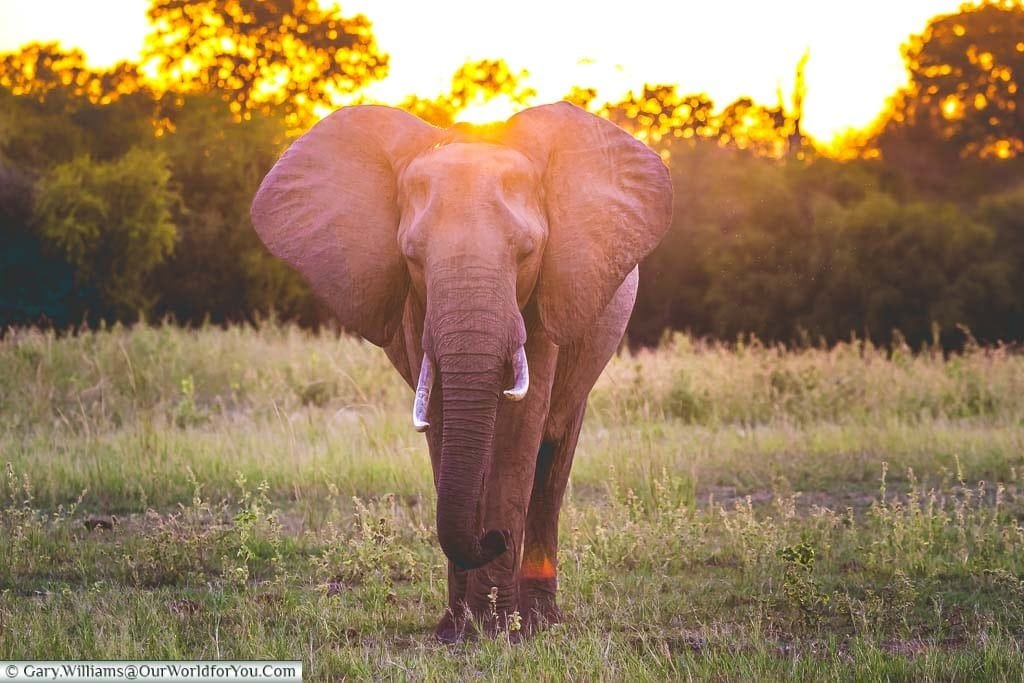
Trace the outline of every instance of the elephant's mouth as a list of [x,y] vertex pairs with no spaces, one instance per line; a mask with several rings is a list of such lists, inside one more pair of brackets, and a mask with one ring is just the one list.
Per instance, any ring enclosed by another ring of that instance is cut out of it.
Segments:
[[[425,432],[430,426],[427,418],[432,390],[435,382],[435,367],[428,354],[424,353],[414,398],[412,419],[414,428],[418,432]],[[511,401],[521,401],[528,393],[530,382],[528,363],[524,345],[520,345],[513,354],[511,360],[513,371],[513,385],[503,391],[503,395]]]

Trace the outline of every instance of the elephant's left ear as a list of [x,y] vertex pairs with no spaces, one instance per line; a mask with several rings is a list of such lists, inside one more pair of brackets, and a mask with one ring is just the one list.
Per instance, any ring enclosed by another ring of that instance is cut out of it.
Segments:
[[408,273],[396,239],[399,222],[397,174],[407,161],[438,140],[440,131],[408,113],[388,107],[365,105],[343,108],[325,118],[293,143],[263,180],[251,207],[252,224],[268,250],[294,267],[329,306],[341,323],[375,344],[386,346],[399,328],[408,285]]
[[526,109],[509,120],[505,142],[523,152],[543,171],[549,227],[549,234],[537,289],[537,300],[542,323],[553,342],[562,345],[582,335],[601,313],[629,272],[658,244],[670,225],[672,214],[672,187],[669,172],[658,155],[614,124],[566,102]]

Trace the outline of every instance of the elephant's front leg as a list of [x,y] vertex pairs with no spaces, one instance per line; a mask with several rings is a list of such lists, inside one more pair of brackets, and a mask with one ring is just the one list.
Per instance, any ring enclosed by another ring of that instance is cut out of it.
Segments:
[[524,615],[519,593],[519,574],[522,563],[526,523],[538,452],[549,406],[557,352],[557,348],[537,333],[527,343],[531,388],[522,402],[503,401],[498,411],[491,468],[487,474],[481,512],[482,528],[505,528],[511,531],[512,545],[506,552],[487,565],[469,572],[465,592],[465,600],[473,615],[491,631],[514,627]]
[[[505,528],[511,531],[513,544],[506,552],[484,567],[464,571],[448,560],[448,604],[435,630],[436,637],[443,642],[458,642],[475,631],[474,619],[490,633],[506,629],[516,614],[523,615],[518,590],[526,520],[538,450],[548,401],[550,368],[545,371],[544,364],[536,361],[533,374],[535,389],[523,403],[506,402],[499,408],[492,461],[481,506],[481,525],[485,528]],[[439,472],[441,447],[440,430],[429,429],[427,434],[436,485]],[[431,404],[430,422],[438,425],[443,418],[440,408]]]
[[520,603],[523,610],[525,628],[530,632],[545,625],[561,622],[561,613],[556,603],[558,563],[557,559],[559,515],[585,410],[585,405],[580,407],[564,435],[545,439],[538,454],[526,526],[524,556],[520,572]]
[[533,411],[527,406],[514,406],[500,422],[495,438],[495,452],[483,504],[483,528],[508,528],[511,532],[513,543],[509,550],[488,564],[469,572],[466,588],[466,600],[474,616],[492,633],[501,630],[517,631],[523,615],[519,592],[519,574],[522,563],[526,521],[543,421],[542,417],[529,417]]

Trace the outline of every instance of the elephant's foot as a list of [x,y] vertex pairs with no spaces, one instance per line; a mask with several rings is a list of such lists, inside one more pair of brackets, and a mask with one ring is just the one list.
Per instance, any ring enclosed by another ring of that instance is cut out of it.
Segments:
[[520,598],[523,609],[523,631],[529,634],[534,633],[551,625],[561,623],[563,619],[563,615],[556,602],[557,581],[553,579],[539,579],[527,578],[520,581]]
[[446,644],[457,644],[462,642],[475,640],[480,634],[492,637],[506,637],[512,643],[519,643],[527,633],[525,620],[516,613],[508,617],[496,617],[489,613],[476,615],[472,618],[456,619],[449,610],[446,611],[434,630],[434,635],[437,640]]
[[514,575],[512,554],[508,552],[509,558],[500,558],[491,564],[472,572],[467,585],[466,602],[481,632],[488,635],[500,637],[507,633],[511,635],[517,633],[521,627],[521,614],[518,591],[518,583]]
[[464,609],[462,615],[458,617],[454,615],[452,609],[448,608],[435,628],[434,635],[441,642],[447,644],[455,644],[476,638],[476,628],[469,614]]

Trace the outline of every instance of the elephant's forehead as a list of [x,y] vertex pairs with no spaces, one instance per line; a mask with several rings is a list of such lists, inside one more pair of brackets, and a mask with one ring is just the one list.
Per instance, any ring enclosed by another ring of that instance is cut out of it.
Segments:
[[455,142],[436,146],[423,153],[410,164],[405,174],[407,178],[443,181],[447,179],[457,180],[480,179],[488,177],[499,178],[514,176],[535,177],[537,173],[530,161],[521,153],[511,148],[495,144],[480,142],[463,143]]

